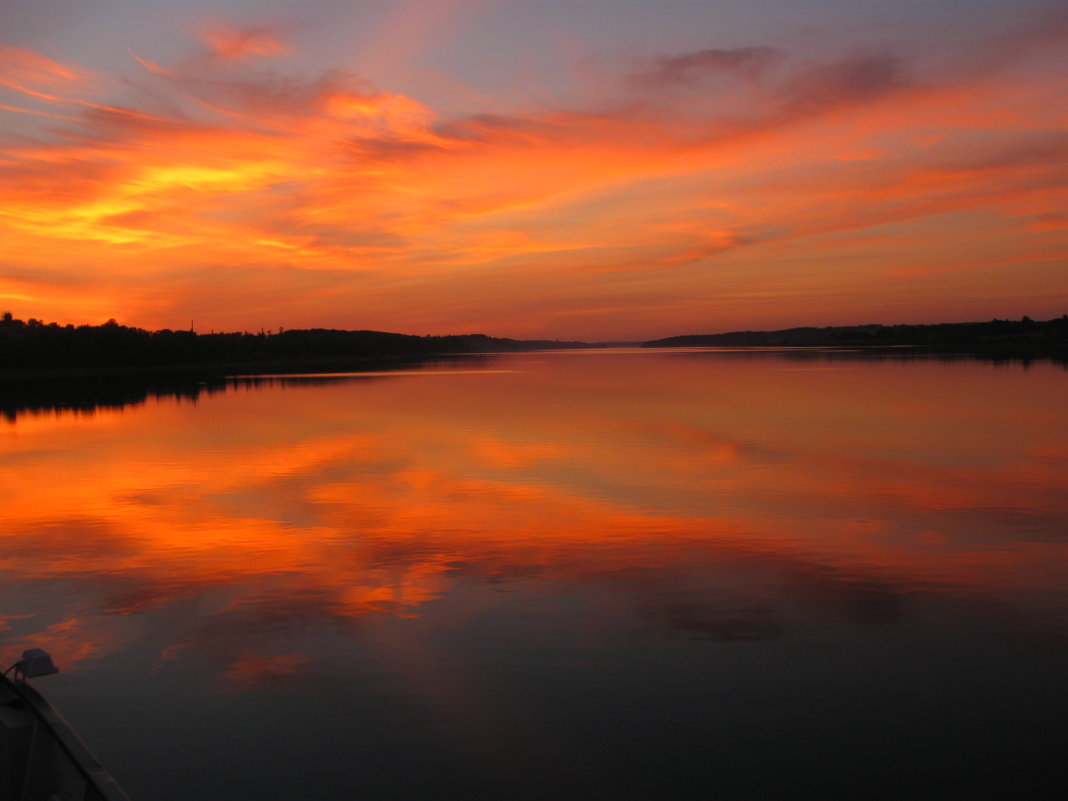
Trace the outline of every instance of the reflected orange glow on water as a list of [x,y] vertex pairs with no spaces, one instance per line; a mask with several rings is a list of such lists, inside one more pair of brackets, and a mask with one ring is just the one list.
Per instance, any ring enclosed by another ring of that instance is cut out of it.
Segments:
[[151,611],[167,624],[155,658],[158,664],[190,649],[206,654],[234,684],[281,679],[312,669],[318,656],[293,650],[286,627],[335,625],[369,616],[416,617],[473,581],[488,591],[454,614],[477,615],[502,587],[545,594],[571,587],[607,594],[638,618],[678,636],[732,640],[786,636],[798,609],[850,617],[873,592],[892,601],[919,593],[994,598],[1026,608],[1062,596],[1068,492],[1065,370],[1049,365],[1024,369],[962,363],[800,362],[671,354],[507,356],[486,372],[363,378],[323,385],[287,383],[214,395],[195,404],[164,400],[89,416],[64,414],[21,417],[3,429],[1,561],[10,599],[0,633],[6,651],[42,644],[66,665],[86,664],[134,646]]

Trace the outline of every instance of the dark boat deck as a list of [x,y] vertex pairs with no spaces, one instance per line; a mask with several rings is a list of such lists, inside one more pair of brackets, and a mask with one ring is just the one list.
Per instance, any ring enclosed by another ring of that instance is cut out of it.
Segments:
[[3,677],[0,681],[0,801],[128,801],[128,797],[63,719],[32,686]]

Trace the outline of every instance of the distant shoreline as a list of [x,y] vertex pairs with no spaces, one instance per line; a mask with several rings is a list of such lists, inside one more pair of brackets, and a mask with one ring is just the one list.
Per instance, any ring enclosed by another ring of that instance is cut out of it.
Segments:
[[[278,374],[321,374],[398,369],[454,360],[459,362],[515,353],[536,352],[531,350],[465,353],[447,353],[406,356],[399,355],[381,356],[264,360],[254,362],[194,363],[154,366],[53,367],[10,370],[0,369],[0,388],[24,383],[68,385],[72,382],[98,384],[108,381],[124,384],[137,383],[168,385],[234,379],[267,377]],[[988,346],[840,345],[726,345],[648,346],[651,351],[673,348],[692,348],[696,351],[712,348],[728,348],[735,353],[748,355],[777,354],[798,358],[847,357],[858,354],[902,360],[914,358],[939,358],[945,360],[972,359],[995,362],[1015,362],[1048,361],[1068,366],[1068,347],[1038,348],[1027,346]]]
[[588,343],[551,340],[517,340],[478,335],[419,336],[367,330],[307,329],[254,334],[247,332],[198,334],[192,331],[152,331],[120,325],[113,320],[98,326],[62,326],[31,319],[23,322],[5,314],[0,323],[0,379],[124,375],[164,376],[199,375],[220,376],[237,371],[249,373],[295,370],[365,369],[369,366],[473,354],[590,347]]
[[[240,372],[249,375],[284,372],[357,371],[483,354],[599,348],[617,344],[551,340],[518,340],[482,335],[419,336],[366,330],[309,329],[253,334],[247,332],[198,334],[191,331],[148,331],[111,322],[98,326],[66,326],[34,320],[22,321],[5,314],[0,323],[0,382],[35,380],[94,380],[112,377],[172,380],[220,378]],[[861,348],[871,353],[948,355],[957,354],[995,360],[1007,359],[1068,361],[1068,319],[1068,315],[1046,321],[1024,319],[968,323],[802,327],[772,331],[744,331],[676,336],[630,345],[644,348],[711,347],[796,349],[811,348]]]
[[1068,315],[1046,321],[1035,321],[1025,317],[1020,320],[994,320],[987,322],[885,325],[877,324],[853,326],[801,327],[771,331],[735,331],[716,334],[699,334],[668,337],[643,343],[643,348],[737,346],[752,347],[857,347],[879,348],[906,347],[933,353],[956,349],[976,353],[997,353],[1027,355],[1068,355]]

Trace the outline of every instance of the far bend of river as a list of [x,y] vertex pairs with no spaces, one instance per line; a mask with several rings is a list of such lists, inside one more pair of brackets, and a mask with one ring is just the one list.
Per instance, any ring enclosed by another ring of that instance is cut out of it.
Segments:
[[1058,364],[870,358],[843,352],[603,351],[522,354],[438,363],[388,374],[242,379],[121,401],[78,399],[79,410],[39,400],[0,419],[0,650],[5,666],[31,645],[49,649],[64,672],[35,682],[136,801],[407,799],[1063,799],[1068,790],[1068,372]]

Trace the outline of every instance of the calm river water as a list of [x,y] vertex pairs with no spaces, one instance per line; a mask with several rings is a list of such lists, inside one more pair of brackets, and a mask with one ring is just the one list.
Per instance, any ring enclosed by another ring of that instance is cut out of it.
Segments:
[[1063,366],[916,358],[887,359],[842,352],[605,351],[522,354],[447,362],[392,373],[230,380],[141,396],[135,390],[9,405],[0,426],[0,653],[8,664],[31,645],[49,649],[64,672],[36,682],[136,801],[344,799],[520,799],[1063,798],[1068,790],[1063,751],[1068,737],[1068,374]]

